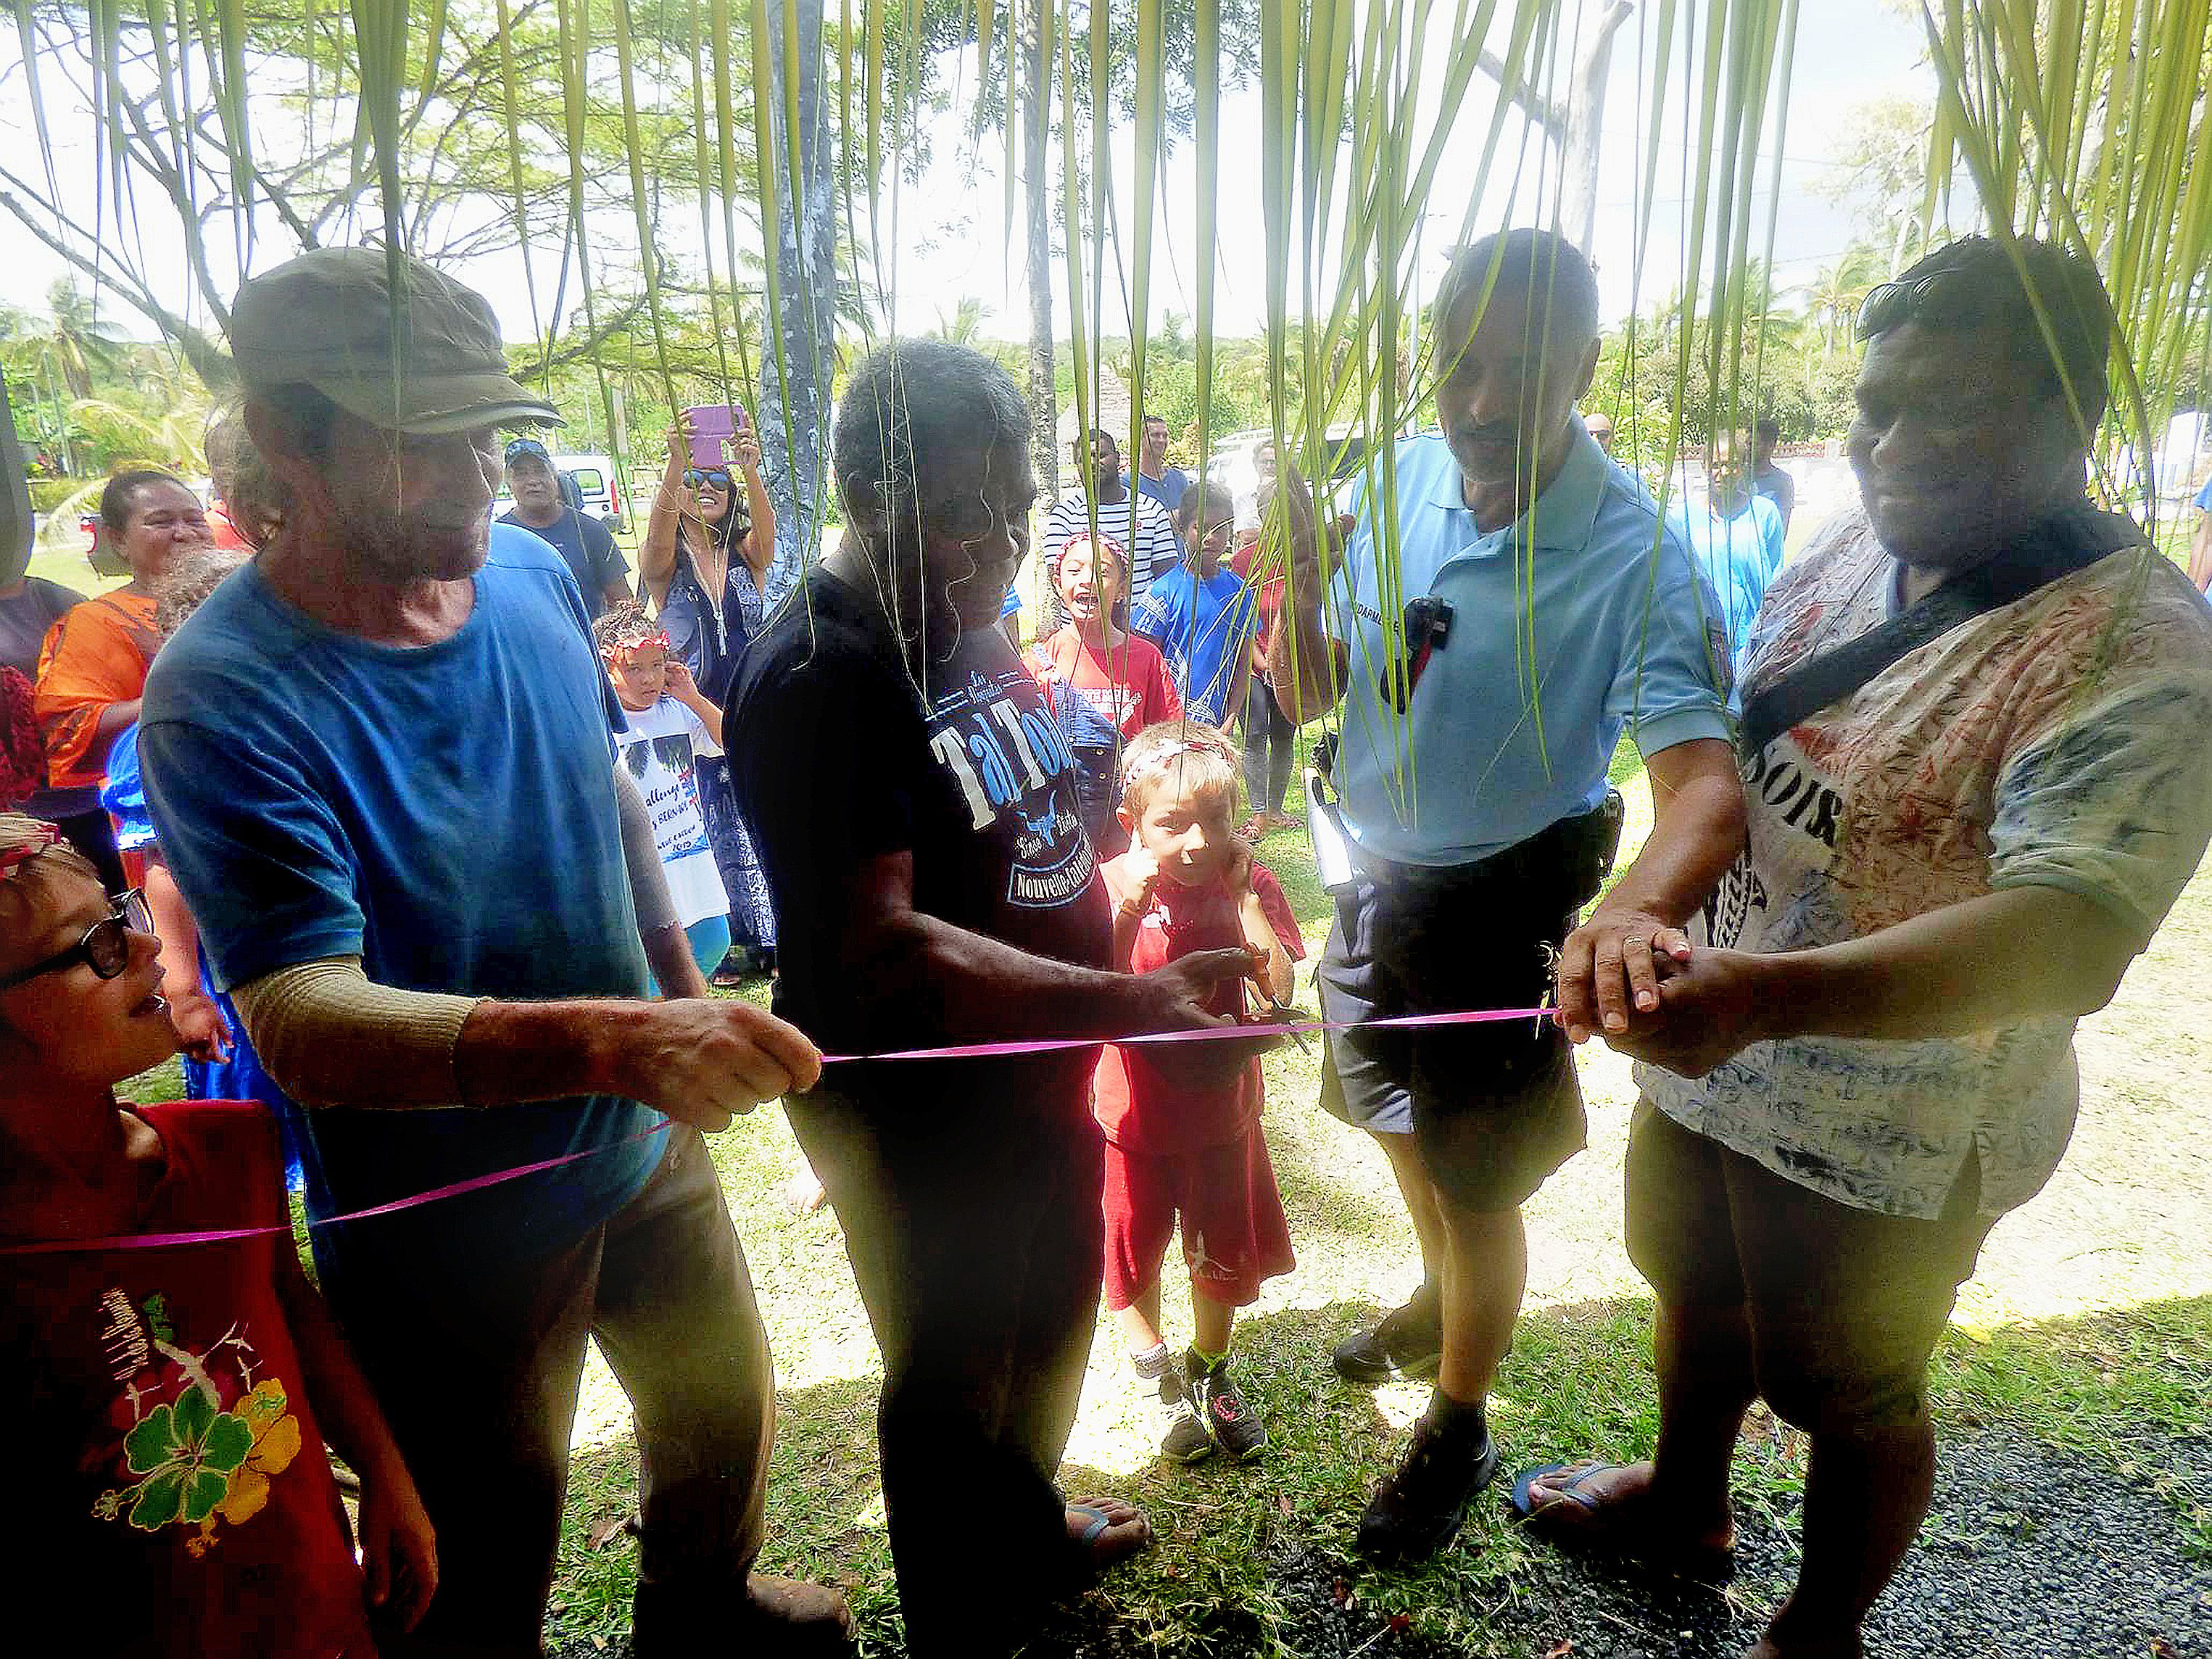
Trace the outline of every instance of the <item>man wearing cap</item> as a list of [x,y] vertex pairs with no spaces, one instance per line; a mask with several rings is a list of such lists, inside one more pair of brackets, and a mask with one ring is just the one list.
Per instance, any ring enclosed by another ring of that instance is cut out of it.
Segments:
[[499,522],[524,527],[554,547],[562,556],[578,584],[588,615],[594,622],[605,611],[632,599],[626,566],[609,530],[598,518],[575,510],[562,500],[559,479],[545,445],[532,437],[519,437],[508,442],[504,453],[506,483],[516,505]]
[[[497,423],[558,418],[505,373],[494,317],[483,298],[418,262],[373,250],[319,249],[252,281],[239,293],[229,326],[248,435],[270,483],[259,555],[165,647],[148,688],[141,747],[149,801],[210,960],[274,1077],[310,1110],[306,1197],[321,1281],[383,1405],[438,1532],[441,1583],[418,1629],[380,1632],[386,1652],[537,1654],[555,1557],[571,1422],[587,1336],[596,1337],[634,1405],[642,1459],[635,1651],[642,1656],[725,1645],[773,1655],[842,1652],[850,1616],[833,1593],[754,1574],[773,1421],[771,1364],[746,1267],[700,1133],[818,1075],[818,1055],[797,1031],[744,1002],[709,1000],[658,884],[625,855],[653,837],[609,744],[610,708],[570,574],[543,541],[490,519]],[[413,1206],[413,1195],[545,1164],[529,1174]],[[651,968],[681,999],[652,1002],[641,927],[655,940]]]
[[[1296,631],[1270,652],[1270,680],[1286,712],[1303,723],[1342,702],[1338,784],[1358,872],[1337,891],[1335,923],[1318,969],[1322,1012],[1330,1022],[1540,1005],[1550,988],[1550,964],[1581,908],[1596,896],[1620,823],[1608,799],[1607,768],[1625,729],[1645,757],[1655,809],[1652,835],[1592,920],[1609,1013],[1620,1016],[1622,961],[1702,903],[1739,846],[1744,812],[1723,704],[1726,641],[1695,568],[1638,481],[1607,459],[1574,414],[1599,357],[1597,287],[1586,260],[1555,234],[1519,229],[1481,240],[1454,259],[1435,304],[1440,433],[1405,440],[1396,451],[1395,497],[1362,501],[1325,624],[1316,540],[1298,490],[1289,494],[1295,539],[1287,612]],[[1388,1154],[1421,1246],[1425,1283],[1407,1304],[1338,1346],[1334,1362],[1348,1381],[1433,1374],[1436,1389],[1402,1463],[1381,1486],[1360,1524],[1361,1549],[1382,1560],[1419,1559],[1444,1546],[1497,1467],[1484,1401],[1513,1334],[1527,1271],[1521,1206],[1585,1142],[1584,1111],[1565,1035],[1547,1021],[1526,1019],[1421,1031],[1339,1030],[1329,1042],[1323,1105],[1373,1135]]]

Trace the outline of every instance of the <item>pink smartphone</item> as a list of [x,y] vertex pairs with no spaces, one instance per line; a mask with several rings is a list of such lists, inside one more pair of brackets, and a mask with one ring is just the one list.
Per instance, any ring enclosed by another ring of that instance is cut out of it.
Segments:
[[729,404],[693,406],[683,411],[690,420],[690,444],[693,466],[702,470],[726,466],[728,463],[726,441],[736,431],[749,429],[750,421],[743,408]]

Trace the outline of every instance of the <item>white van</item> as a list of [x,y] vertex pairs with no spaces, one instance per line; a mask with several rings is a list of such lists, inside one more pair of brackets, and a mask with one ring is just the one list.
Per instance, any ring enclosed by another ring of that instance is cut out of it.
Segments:
[[[622,534],[628,531],[628,508],[613,459],[605,453],[553,453],[551,464],[574,490],[564,489],[564,496],[573,505],[599,518],[612,533]],[[515,503],[502,483],[492,510],[495,519],[512,511]]]

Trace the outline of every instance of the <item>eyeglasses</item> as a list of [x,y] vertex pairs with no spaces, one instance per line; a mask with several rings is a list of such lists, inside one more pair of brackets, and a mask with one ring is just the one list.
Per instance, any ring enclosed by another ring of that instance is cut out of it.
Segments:
[[1970,272],[1945,269],[1909,281],[1883,283],[1869,291],[1858,312],[1855,331],[1857,339],[1863,342],[1916,319],[1942,329],[1961,329],[1973,326],[1986,319],[1988,295]]
[[703,483],[725,491],[732,489],[732,476],[726,469],[700,470],[688,470],[684,476],[684,482],[686,487],[696,488]]
[[90,927],[76,945],[22,969],[0,978],[0,991],[13,988],[36,978],[71,968],[82,961],[103,981],[118,978],[129,965],[131,933],[151,935],[154,931],[150,911],[142,892],[135,888],[112,899],[109,915]]

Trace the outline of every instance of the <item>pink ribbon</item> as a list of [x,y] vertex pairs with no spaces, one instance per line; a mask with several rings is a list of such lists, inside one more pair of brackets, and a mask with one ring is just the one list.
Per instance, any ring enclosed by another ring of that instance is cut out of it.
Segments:
[[[1360,1022],[1301,1021],[1265,1025],[1231,1024],[1178,1031],[1136,1034],[1115,1040],[1120,1047],[1231,1040],[1363,1029],[1414,1029],[1547,1018],[1551,1011],[1541,1007],[1452,1012],[1394,1017]],[[644,1141],[667,1131],[674,1120],[665,1119],[650,1128],[617,1142],[471,1177],[367,1208],[311,1221],[310,1227],[325,1227],[396,1213],[547,1171]],[[185,1247],[290,1234],[289,1222],[257,1226],[36,1242],[0,1246],[0,1257],[118,1249]],[[1098,1047],[1100,1038],[1054,1038],[950,1045],[859,1055],[824,1054],[823,1066],[864,1060],[887,1061],[1006,1057]]]

